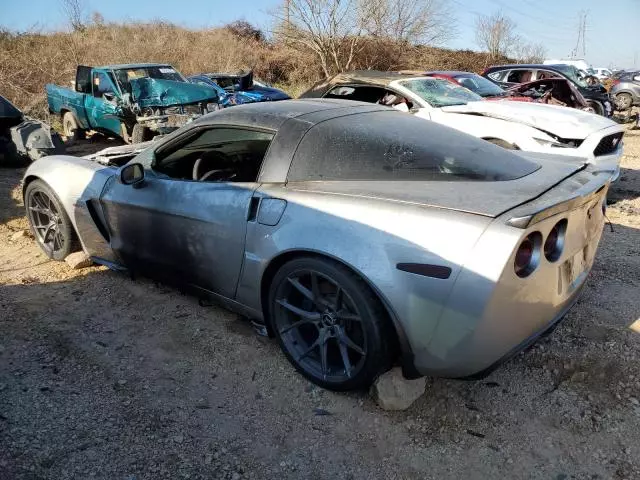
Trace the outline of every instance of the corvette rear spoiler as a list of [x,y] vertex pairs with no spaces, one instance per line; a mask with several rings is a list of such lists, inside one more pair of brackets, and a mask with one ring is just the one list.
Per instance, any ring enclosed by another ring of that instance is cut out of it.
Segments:
[[583,169],[577,174],[566,179],[555,187],[534,201],[515,209],[506,223],[510,226],[522,229],[526,229],[530,226],[557,214],[575,209],[594,200],[607,188],[615,176],[609,169],[600,170],[591,166]]

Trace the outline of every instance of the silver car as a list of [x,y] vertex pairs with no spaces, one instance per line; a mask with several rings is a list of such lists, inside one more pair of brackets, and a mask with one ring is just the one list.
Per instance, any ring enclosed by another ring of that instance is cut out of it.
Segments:
[[24,202],[35,239],[50,258],[60,260],[80,246],[96,263],[177,284],[260,322],[275,336],[291,363],[312,382],[335,391],[363,388],[396,362],[402,365],[405,376],[477,377],[483,375],[552,329],[576,300],[594,260],[603,227],[605,200],[611,176],[580,159],[511,152],[463,133],[377,105],[338,100],[295,100],[241,106],[207,115],[138,153],[82,158],[50,156],[29,166],[24,179]]

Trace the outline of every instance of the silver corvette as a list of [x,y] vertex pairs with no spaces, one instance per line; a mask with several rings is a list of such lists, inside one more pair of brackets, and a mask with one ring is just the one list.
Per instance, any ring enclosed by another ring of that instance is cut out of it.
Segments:
[[399,362],[406,377],[429,375],[463,378],[480,377],[554,328],[575,302],[593,262],[605,219],[605,199],[612,174],[574,158],[511,152],[455,130],[376,105],[337,100],[293,100],[236,107],[207,115],[138,153],[89,158],[52,156],[31,164],[24,179],[24,204],[36,240],[49,257],[60,260],[81,247],[96,263],[176,284],[254,319],[275,336],[289,360],[303,375],[325,388],[344,390],[367,387],[382,371]]

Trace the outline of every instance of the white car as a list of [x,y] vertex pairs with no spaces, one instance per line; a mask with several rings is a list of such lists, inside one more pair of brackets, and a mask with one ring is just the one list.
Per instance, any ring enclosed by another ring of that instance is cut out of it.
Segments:
[[601,80],[612,77],[613,74],[611,70],[607,68],[594,68],[595,72],[594,76]]
[[382,103],[414,114],[419,117],[443,124],[510,149],[586,158],[590,162],[617,173],[622,154],[624,128],[609,119],[585,111],[553,105],[505,100],[485,100],[474,92],[444,79],[421,76],[411,76],[394,72],[356,71],[341,74],[319,83],[300,97],[305,98],[319,97],[365,101],[372,103]]

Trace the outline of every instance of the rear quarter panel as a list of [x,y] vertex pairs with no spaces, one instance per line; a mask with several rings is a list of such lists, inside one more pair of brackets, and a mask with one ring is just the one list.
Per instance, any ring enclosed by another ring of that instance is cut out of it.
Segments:
[[[236,299],[258,311],[263,311],[260,290],[260,282],[268,265],[280,255],[292,252],[318,254],[333,258],[347,265],[365,279],[391,311],[397,326],[411,339],[411,348],[414,353],[426,348],[452,286],[467,256],[491,219],[484,217],[405,203],[295,190],[296,189],[270,185],[261,187],[259,193],[264,196],[284,199],[288,204],[277,226],[266,226],[253,221],[248,224],[244,263]],[[441,279],[422,276],[397,270],[397,263],[428,263],[451,268],[450,278]]]

